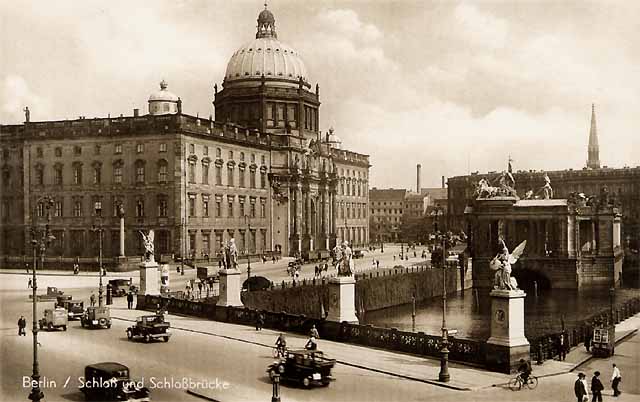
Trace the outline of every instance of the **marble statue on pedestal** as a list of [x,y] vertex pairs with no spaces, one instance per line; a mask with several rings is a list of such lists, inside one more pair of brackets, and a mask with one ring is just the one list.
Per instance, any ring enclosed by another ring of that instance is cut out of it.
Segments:
[[349,246],[347,241],[343,241],[341,251],[341,256],[338,267],[338,276],[353,276],[354,266],[352,256],[352,251]]
[[515,264],[523,253],[526,245],[526,240],[521,243],[515,248],[511,254],[509,252],[503,239],[498,239],[502,246],[502,251],[491,260],[490,264],[490,268],[496,272],[494,278],[494,289],[501,290],[517,290],[518,288],[517,281],[511,275],[511,268],[512,264]]
[[231,238],[225,248],[225,269],[238,269],[237,257],[238,259],[238,252],[237,248],[235,244],[235,239]]
[[139,231],[143,239],[143,245],[145,249],[145,262],[155,262],[154,251],[154,231],[150,229],[147,235],[143,231]]

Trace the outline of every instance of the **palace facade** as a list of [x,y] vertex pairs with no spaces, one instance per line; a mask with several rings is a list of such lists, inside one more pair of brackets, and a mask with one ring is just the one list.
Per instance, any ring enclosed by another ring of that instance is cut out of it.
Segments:
[[1,149],[0,252],[3,256],[19,256],[30,252],[30,226],[44,222],[47,211],[40,198],[47,193],[55,200],[49,209],[51,230],[55,238],[47,253],[52,257],[92,257],[98,254],[97,232],[92,230],[93,225],[103,225],[103,253],[107,257],[121,257],[118,208],[123,207],[125,226],[125,255],[142,255],[141,231],[154,230],[156,253],[195,257],[215,255],[230,238],[235,238],[239,250],[253,254],[275,250],[287,255],[315,256],[345,240],[358,247],[369,242],[368,185],[370,164],[368,155],[342,149],[341,141],[332,129],[323,134],[319,128],[319,85],[312,90],[304,63],[297,52],[277,39],[274,15],[266,9],[259,14],[256,38],[236,51],[230,59],[220,90],[215,85],[215,118],[201,118],[182,113],[182,99],[170,92],[165,81],[148,99],[149,114],[141,115],[136,108],[131,116],[32,122],[27,112],[24,124],[0,126]]

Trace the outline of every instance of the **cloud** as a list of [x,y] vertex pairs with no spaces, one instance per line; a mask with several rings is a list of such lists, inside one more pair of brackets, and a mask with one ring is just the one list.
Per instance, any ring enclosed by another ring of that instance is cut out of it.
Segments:
[[381,39],[382,33],[376,25],[363,23],[360,19],[359,15],[353,10],[349,9],[336,9],[334,10],[326,10],[317,15],[316,20],[325,32],[331,32],[337,36],[341,36],[346,37],[352,40],[357,40],[365,43],[369,43]]
[[467,3],[461,3],[454,9],[454,22],[460,29],[459,31],[468,41],[477,45],[481,45],[490,49],[499,49],[504,47],[507,40],[508,30],[507,23],[503,20],[485,12],[480,11],[475,5]]
[[0,92],[0,105],[2,109],[1,117],[3,121],[24,121],[24,108],[28,106],[32,113],[37,113],[37,115],[32,114],[32,119],[38,119],[38,115],[41,120],[45,119],[50,112],[50,101],[40,96],[33,91],[23,77],[15,74],[10,74],[4,78]]

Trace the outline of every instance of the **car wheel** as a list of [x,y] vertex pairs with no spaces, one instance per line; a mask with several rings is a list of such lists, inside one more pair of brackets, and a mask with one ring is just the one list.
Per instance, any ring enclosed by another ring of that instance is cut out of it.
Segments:
[[131,330],[127,330],[126,333],[127,333],[127,337],[130,341],[132,339],[133,335],[132,331]]
[[49,331],[53,330],[53,327],[54,329],[53,323],[49,323],[48,326],[48,330],[51,330]]
[[149,343],[151,340],[151,338],[149,334],[146,334],[144,337],[144,341],[147,343]]
[[284,365],[280,364],[278,366],[278,371],[281,375],[282,374],[285,372],[285,368]]
[[98,324],[101,326],[106,326],[107,324],[107,320],[103,318],[101,318],[100,320],[99,318]]
[[169,336],[164,336],[163,338],[165,342],[168,342],[169,340]]
[[329,386],[330,382],[331,381],[327,379],[323,379],[322,382],[322,384],[324,387]]
[[311,384],[310,378],[306,377],[302,379],[302,384],[305,388],[309,388]]
[[108,329],[111,328],[111,323],[107,324],[107,327]]

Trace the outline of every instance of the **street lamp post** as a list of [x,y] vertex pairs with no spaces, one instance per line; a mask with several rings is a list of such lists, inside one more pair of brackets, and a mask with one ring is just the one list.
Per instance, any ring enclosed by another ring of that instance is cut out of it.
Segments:
[[98,260],[99,266],[99,291],[98,302],[100,307],[104,306],[103,305],[103,274],[104,272],[102,262],[102,237],[104,229],[103,229],[101,216],[102,210],[102,206],[100,201],[96,201],[94,204],[94,208],[97,221],[97,224],[93,224],[92,231],[98,233],[99,239],[98,243],[99,247],[99,256]]
[[33,344],[33,359],[32,386],[28,399],[35,402],[43,399],[44,395],[39,386],[39,368],[37,352],[38,342],[37,337],[38,333],[37,316],[37,278],[36,274],[37,268],[37,252],[40,251],[41,255],[41,269],[43,268],[46,249],[55,238],[50,231],[50,209],[54,202],[52,196],[44,196],[35,202],[36,208],[45,208],[47,221],[44,229],[40,233],[40,237],[38,240],[38,228],[35,222],[36,213],[34,213],[31,231],[32,236],[33,258],[32,285],[32,309],[33,317],[32,322]]
[[247,291],[250,291],[250,280],[251,274],[250,257],[250,240],[251,236],[250,217],[249,215],[245,215],[244,218],[248,228],[247,236],[247,240],[249,240],[249,241],[245,241],[246,244],[245,244],[247,252]]
[[449,352],[448,347],[448,331],[446,323],[446,242],[444,231],[441,235],[438,230],[438,222],[443,213],[442,209],[437,205],[432,214],[434,221],[434,231],[436,236],[440,236],[442,244],[442,274],[443,278],[442,285],[443,285],[442,292],[442,338],[441,359],[441,365],[439,375],[439,381],[444,382],[450,382],[450,375],[448,369],[448,356]]

